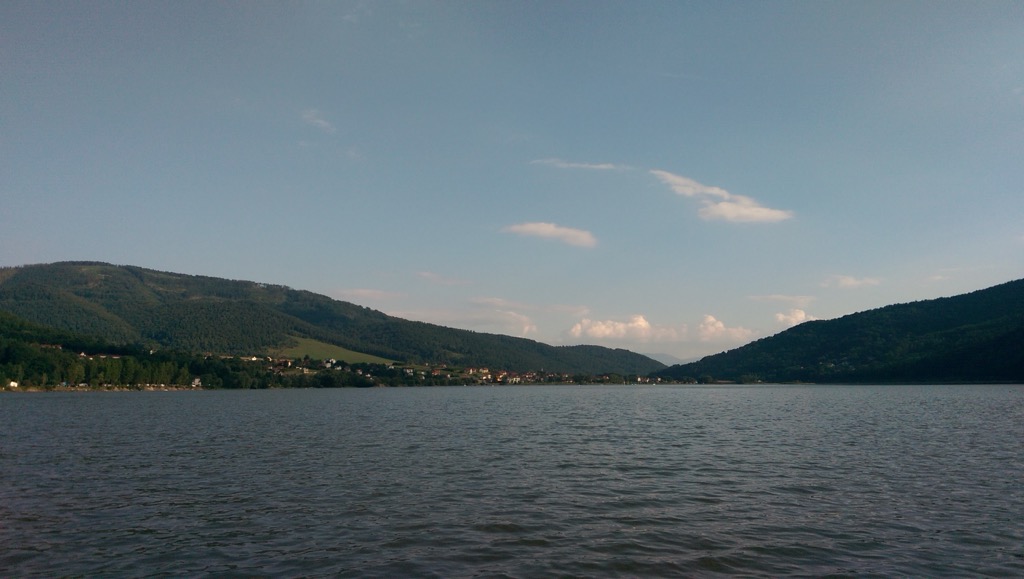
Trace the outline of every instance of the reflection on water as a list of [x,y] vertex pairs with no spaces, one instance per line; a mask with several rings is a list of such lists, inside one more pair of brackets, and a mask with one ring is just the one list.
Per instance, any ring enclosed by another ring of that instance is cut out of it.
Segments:
[[225,392],[0,394],[0,572],[5,576],[197,574],[394,576],[689,575],[719,572],[752,575],[1024,575],[1024,386],[796,387],[578,387],[574,386]]

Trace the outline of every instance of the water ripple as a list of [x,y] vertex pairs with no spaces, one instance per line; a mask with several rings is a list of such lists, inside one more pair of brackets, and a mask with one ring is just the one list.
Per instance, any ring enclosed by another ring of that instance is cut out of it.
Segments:
[[394,577],[668,576],[717,575],[770,576],[1024,576],[1024,386],[635,388],[557,387],[394,389],[324,391],[4,394],[0,396],[0,567],[2,576],[106,575],[138,577],[160,575]]

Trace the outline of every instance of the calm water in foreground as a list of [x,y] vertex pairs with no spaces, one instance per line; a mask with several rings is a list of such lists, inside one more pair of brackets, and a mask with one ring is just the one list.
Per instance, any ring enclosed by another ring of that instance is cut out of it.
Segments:
[[1024,576],[1024,386],[523,387],[272,391],[0,394],[0,575],[5,576],[503,576],[881,575],[946,576]]

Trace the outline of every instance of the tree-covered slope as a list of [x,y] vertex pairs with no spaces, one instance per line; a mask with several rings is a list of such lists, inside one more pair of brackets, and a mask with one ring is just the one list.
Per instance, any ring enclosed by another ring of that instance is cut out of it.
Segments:
[[1024,381],[1024,279],[958,296],[890,306],[846,316],[835,320],[807,322],[776,335],[693,363],[674,366],[657,373],[661,377],[753,381],[864,382],[947,381],[952,382]]
[[628,351],[586,346],[555,347],[526,339],[454,329],[396,318],[375,310],[278,285],[162,272],[136,267],[90,262],[70,262],[3,269],[0,273],[0,309],[34,323],[102,338],[112,343],[157,345],[175,349],[233,354],[257,354],[283,346],[295,337],[311,338],[356,351],[401,361],[483,366],[515,370],[546,370],[555,372],[645,374],[665,367],[661,363]]
[[74,351],[118,353],[131,350],[115,346],[100,339],[33,323],[27,321],[7,312],[0,311],[0,339],[10,343],[15,342],[40,345],[59,345]]

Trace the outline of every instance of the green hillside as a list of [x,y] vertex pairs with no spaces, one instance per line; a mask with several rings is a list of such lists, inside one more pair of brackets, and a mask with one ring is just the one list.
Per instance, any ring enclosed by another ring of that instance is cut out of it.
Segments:
[[114,344],[137,344],[189,351],[244,355],[267,353],[297,347],[296,338],[311,340],[374,357],[412,363],[444,363],[465,366],[488,366],[496,368],[594,374],[604,373],[645,374],[664,368],[663,364],[633,352],[590,346],[555,347],[526,339],[454,329],[392,317],[381,312],[306,291],[295,290],[279,285],[162,272],[131,266],[121,266],[92,262],[68,262],[0,269],[0,309],[33,323],[99,338]]
[[302,358],[307,356],[313,359],[324,360],[333,359],[342,361],[351,364],[361,363],[376,364],[388,364],[396,361],[352,351],[338,346],[307,338],[295,338],[292,345],[268,352],[275,357],[293,358]]
[[783,382],[795,381],[818,382],[970,382],[1003,381],[1024,382],[1024,279],[959,296],[890,306],[846,316],[835,320],[807,322],[774,336],[688,364],[673,366],[655,374],[664,378],[681,379]]

